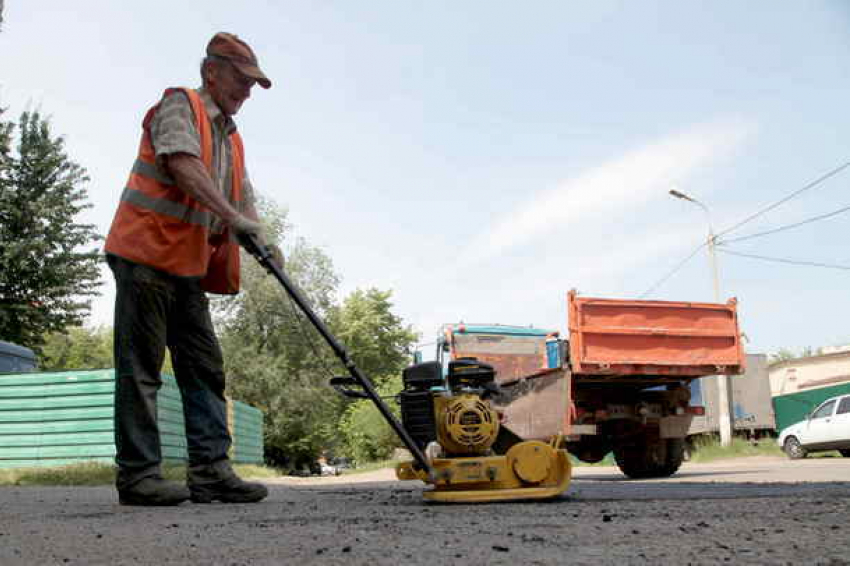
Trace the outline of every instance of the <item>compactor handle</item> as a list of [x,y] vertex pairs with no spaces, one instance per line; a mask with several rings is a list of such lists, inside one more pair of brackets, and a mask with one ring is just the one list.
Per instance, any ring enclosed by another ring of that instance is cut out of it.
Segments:
[[351,376],[343,381],[337,381],[341,378],[334,378],[330,381],[332,386],[338,385],[346,391],[359,397],[360,392],[344,388],[349,385],[359,385],[365,398],[370,399],[413,456],[415,467],[426,472],[429,477],[433,477],[433,470],[424,453],[378,394],[371,381],[357,367],[343,346],[333,335],[325,324],[311,308],[305,296],[289,278],[280,265],[277,265],[269,248],[261,244],[256,234],[244,233],[237,235],[237,239],[242,247],[256,259],[280,284],[331,348]]
[[[339,393],[347,398],[354,399],[371,399],[366,392],[362,390],[362,386],[353,378],[348,376],[339,376],[330,379],[329,384]],[[353,386],[356,387],[361,387],[361,390],[348,389]]]

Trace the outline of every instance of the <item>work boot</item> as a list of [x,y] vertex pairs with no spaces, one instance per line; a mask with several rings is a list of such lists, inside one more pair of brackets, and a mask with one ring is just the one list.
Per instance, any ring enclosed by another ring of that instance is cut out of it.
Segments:
[[124,505],[155,506],[171,506],[178,505],[190,498],[190,491],[185,486],[167,481],[159,476],[148,476],[129,487],[119,491],[119,504]]
[[212,464],[192,466],[187,471],[189,489],[191,493],[191,500],[195,503],[210,503],[217,500],[226,503],[251,503],[260,501],[268,495],[268,489],[263,485],[258,483],[246,482],[237,476],[226,459]]

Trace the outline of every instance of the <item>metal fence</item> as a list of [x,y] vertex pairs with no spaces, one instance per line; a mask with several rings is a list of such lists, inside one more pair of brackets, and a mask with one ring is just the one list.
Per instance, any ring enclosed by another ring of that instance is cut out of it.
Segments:
[[[114,433],[114,369],[53,372],[0,374],[0,468],[42,466],[58,466],[87,461],[113,462],[115,454]],[[187,460],[185,432],[180,391],[173,376],[164,375],[157,404],[163,461],[179,463]],[[231,460],[241,463],[261,463],[263,459],[263,415],[259,409],[227,398],[228,427],[233,437]]]

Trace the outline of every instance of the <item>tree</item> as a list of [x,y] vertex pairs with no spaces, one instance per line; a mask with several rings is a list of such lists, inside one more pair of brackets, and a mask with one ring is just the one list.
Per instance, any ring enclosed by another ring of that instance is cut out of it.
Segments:
[[[265,447],[274,464],[297,468],[313,461],[323,449],[334,442],[336,423],[342,410],[342,402],[326,384],[335,363],[329,350],[287,297],[283,288],[243,251],[242,263],[242,291],[239,295],[218,300],[214,305],[228,376],[228,391],[233,397],[261,408],[265,415]],[[287,211],[262,198],[257,206],[264,220],[268,241],[280,244],[285,250],[287,273],[304,293],[317,314],[324,317],[333,304],[338,280],[330,260],[324,253],[301,238],[289,244],[288,237],[291,228],[286,219]]]
[[[368,400],[358,400],[350,404],[345,411],[340,420],[339,428],[342,442],[339,451],[357,464],[389,458],[396,447],[400,446],[401,442],[394,431],[385,420],[372,401]],[[388,378],[377,387],[377,393],[383,397],[395,396],[402,388],[402,380],[400,375],[395,375]],[[400,418],[400,410],[396,404],[392,403],[388,406],[396,416]]]
[[[403,325],[402,319],[392,313],[391,291],[382,291],[373,288],[365,291],[359,289],[347,296],[340,308],[333,309],[329,317],[329,324],[338,338],[345,344],[358,368],[374,382],[381,396],[392,396],[398,393],[402,387],[400,376],[402,369],[409,364],[411,347],[419,337],[410,327]],[[400,441],[395,433],[371,401],[356,401],[348,406],[340,421],[341,446],[340,451],[358,463],[388,458]]]
[[111,327],[99,327],[92,329],[84,327],[73,327],[64,332],[50,333],[45,339],[40,365],[41,370],[52,371],[74,369],[102,369],[114,367],[113,358],[113,331]]
[[19,136],[16,153],[11,150],[15,124],[0,121],[0,339],[22,344],[40,352],[46,334],[81,324],[90,310],[90,297],[98,294],[100,255],[95,245],[101,238],[91,224],[78,223],[75,216],[91,207],[84,186],[89,179],[84,169],[69,158],[65,151],[63,138],[52,136],[48,121],[37,112],[24,112],[18,124]]
[[339,339],[345,344],[357,366],[376,383],[380,383],[391,376],[399,374],[409,361],[411,345],[417,340],[417,335],[410,326],[403,326],[402,319],[391,312],[392,304],[390,300],[392,292],[373,288],[366,290],[356,290],[345,299],[341,308],[331,310],[329,324]]

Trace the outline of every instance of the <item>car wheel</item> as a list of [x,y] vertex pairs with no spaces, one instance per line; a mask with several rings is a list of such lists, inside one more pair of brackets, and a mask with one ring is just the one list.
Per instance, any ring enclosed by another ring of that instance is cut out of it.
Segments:
[[839,449],[839,453],[840,453],[842,457],[850,458],[850,449]]
[[784,441],[784,450],[787,456],[791,459],[800,459],[805,458],[808,454],[806,450],[802,446],[796,437],[790,436]]

